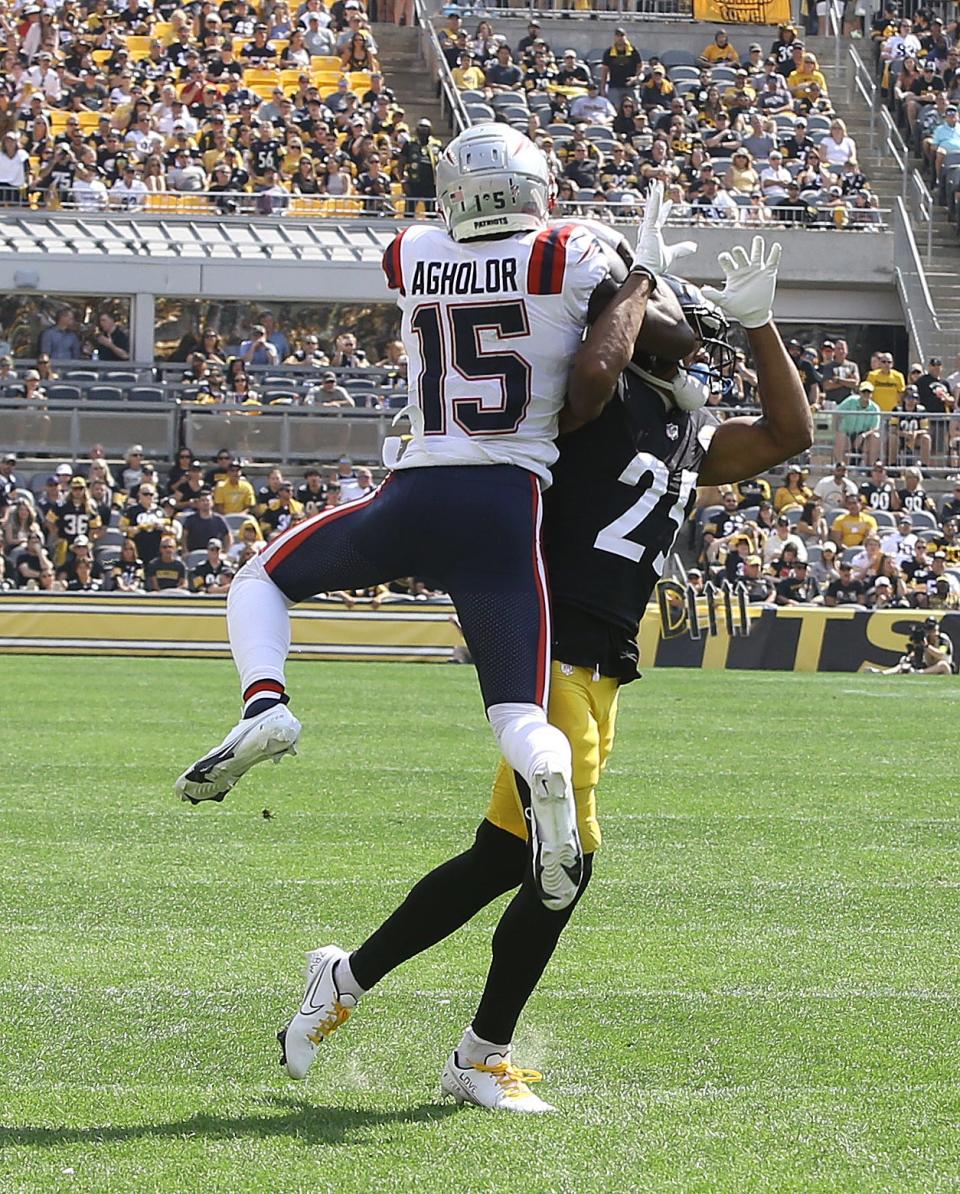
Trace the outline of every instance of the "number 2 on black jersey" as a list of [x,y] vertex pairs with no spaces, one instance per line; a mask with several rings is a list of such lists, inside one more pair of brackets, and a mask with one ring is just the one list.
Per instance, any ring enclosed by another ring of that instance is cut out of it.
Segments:
[[[657,457],[647,452],[638,452],[618,477],[621,483],[634,487],[649,479],[640,497],[621,515],[599,531],[594,543],[595,548],[640,563],[650,545],[636,542],[627,537],[643,525],[669,490],[670,473],[665,463]],[[674,538],[683,522],[690,493],[697,481],[698,473],[682,468],[679,491],[676,502],[665,513],[666,518],[674,527]],[[651,564],[657,575],[661,575],[666,555],[661,550]]]
[[[526,414],[531,394],[531,365],[521,354],[509,349],[493,352],[481,349],[480,334],[485,331],[494,333],[499,341],[528,336],[530,332],[524,301],[450,305],[447,310],[449,326],[445,329],[439,304],[423,304],[417,307],[411,318],[411,327],[419,339],[423,371],[414,388],[424,417],[425,434],[446,434],[448,406],[455,423],[470,435],[510,434],[516,432]],[[449,398],[444,391],[449,368],[468,380],[495,380],[500,383],[501,401],[498,407],[485,406],[480,398],[463,397]]]

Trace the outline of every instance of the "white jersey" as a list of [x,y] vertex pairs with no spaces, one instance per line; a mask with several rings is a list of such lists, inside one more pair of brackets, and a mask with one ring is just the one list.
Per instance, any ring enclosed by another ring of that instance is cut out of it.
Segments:
[[550,484],[550,467],[558,455],[554,442],[572,358],[582,338],[590,296],[609,271],[605,254],[589,229],[565,223],[496,240],[458,243],[439,225],[411,226],[398,234],[384,254],[383,265],[389,287],[397,291],[402,315],[402,339],[408,359],[409,402],[414,434],[396,468],[442,465],[513,464],[531,471]]

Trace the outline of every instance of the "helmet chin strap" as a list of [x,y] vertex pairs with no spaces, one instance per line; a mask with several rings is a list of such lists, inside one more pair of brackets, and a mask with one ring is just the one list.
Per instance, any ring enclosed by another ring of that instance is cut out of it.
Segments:
[[663,379],[637,365],[632,361],[627,363],[627,368],[655,388],[663,401],[666,411],[674,408],[689,412],[696,411],[706,405],[710,392],[709,382],[703,381],[682,366],[678,366],[677,374],[670,380]]

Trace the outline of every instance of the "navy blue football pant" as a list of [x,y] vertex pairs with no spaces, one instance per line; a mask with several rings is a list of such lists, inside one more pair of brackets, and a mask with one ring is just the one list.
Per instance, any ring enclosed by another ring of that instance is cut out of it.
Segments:
[[539,480],[525,469],[508,465],[433,467],[397,470],[369,497],[318,514],[286,531],[266,548],[257,561],[288,600],[296,604],[320,592],[365,588],[412,574],[449,593],[456,606],[464,637],[476,666],[485,706],[512,704],[546,705],[548,692],[550,627],[546,577],[540,549],[541,494]]

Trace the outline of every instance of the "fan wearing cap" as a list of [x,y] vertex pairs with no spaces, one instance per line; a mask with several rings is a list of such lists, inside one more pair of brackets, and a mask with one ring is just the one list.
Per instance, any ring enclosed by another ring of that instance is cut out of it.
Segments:
[[88,535],[82,534],[75,537],[69,548],[62,563],[57,568],[56,573],[57,579],[69,589],[70,583],[78,578],[78,571],[83,573],[84,578],[87,582],[100,581],[103,575],[101,566],[96,561],[93,554],[93,545]]
[[82,477],[74,476],[70,480],[67,494],[61,505],[48,511],[46,518],[47,527],[54,537],[54,563],[59,568],[65,563],[69,549],[78,537],[96,538],[102,528],[101,520],[96,507],[89,497],[86,481]]
[[811,406],[818,406],[821,398],[821,391],[822,377],[809,357],[800,341],[792,337],[787,343],[787,350],[800,376],[806,394]]
[[[886,412],[893,411],[901,400],[906,384],[906,380],[901,372],[893,368],[893,355],[889,352],[881,352],[878,356],[878,368],[869,371],[866,379],[873,387],[872,398],[880,410]],[[931,409],[928,403],[923,402],[927,409]]]
[[859,491],[860,496],[865,508],[870,510],[895,511],[899,508],[899,499],[895,486],[889,478],[884,464],[880,461],[874,461],[867,480],[861,484]]
[[294,496],[294,485],[290,480],[281,479],[276,495],[268,501],[260,519],[261,531],[268,542],[287,529],[294,522],[302,518],[305,513],[304,506]]
[[234,574],[234,569],[223,554],[224,545],[220,538],[211,537],[206,544],[206,557],[189,572],[189,588],[193,591],[210,595],[221,596],[227,593]]
[[436,199],[436,166],[441,147],[440,141],[432,135],[432,122],[423,117],[417,124],[415,134],[403,144],[397,157],[397,162],[402,178],[403,190],[406,198],[404,211],[408,217],[416,216],[418,203],[422,201],[432,201]]
[[800,464],[792,463],[785,470],[784,484],[777,489],[774,496],[774,507],[778,514],[790,508],[801,508],[814,497],[811,490],[804,482],[803,473]]
[[242,474],[241,460],[235,459],[228,460],[225,479],[217,483],[213,490],[214,509],[221,515],[252,513],[256,506],[256,495],[252,485]]
[[642,57],[628,39],[624,28],[618,26],[615,30],[611,46],[604,51],[599,68],[599,92],[608,99],[615,109],[619,109],[620,103],[625,95],[634,91],[640,81],[642,65]]
[[874,390],[873,383],[868,380],[861,382],[856,395],[851,395],[838,404],[834,412],[835,432],[834,455],[837,460],[844,460],[849,452],[858,452],[866,465],[872,464],[879,456],[881,444],[881,420],[880,407],[873,398]]

